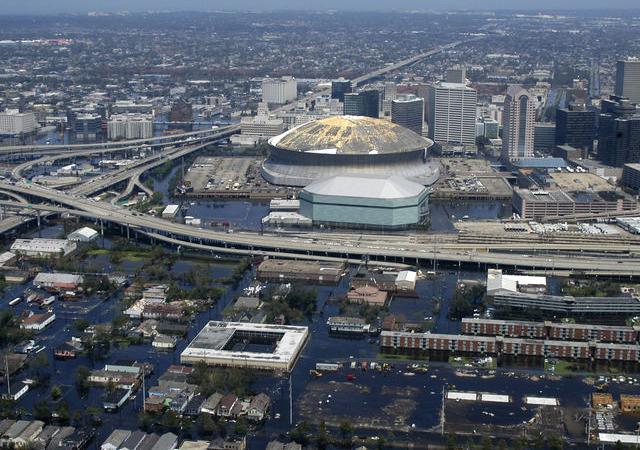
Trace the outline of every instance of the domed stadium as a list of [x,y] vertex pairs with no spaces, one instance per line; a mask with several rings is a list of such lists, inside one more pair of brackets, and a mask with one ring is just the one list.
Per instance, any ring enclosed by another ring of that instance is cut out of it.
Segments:
[[269,140],[269,155],[262,167],[262,176],[272,184],[292,186],[305,186],[316,180],[339,175],[397,175],[427,186],[436,182],[439,175],[439,164],[430,161],[428,157],[428,149],[433,145],[432,141],[423,137],[408,129],[385,120],[358,116],[334,116],[305,123]]

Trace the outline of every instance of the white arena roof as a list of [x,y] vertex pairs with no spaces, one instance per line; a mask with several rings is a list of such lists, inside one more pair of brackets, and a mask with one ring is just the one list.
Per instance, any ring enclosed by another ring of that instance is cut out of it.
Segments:
[[636,435],[629,434],[611,433],[599,433],[598,438],[600,442],[609,443],[614,443],[619,442],[623,444],[633,444],[640,445],[640,436]]
[[[238,322],[209,321],[181,354],[181,362],[187,364],[203,361],[210,365],[244,367],[257,369],[291,371],[308,338],[308,328],[301,326],[287,326]],[[272,349],[268,351],[259,351],[255,348],[246,349],[253,344],[252,340],[259,341],[256,346],[261,346],[273,345]]]
[[396,175],[379,175],[361,174],[359,175],[340,175],[314,182],[305,187],[304,190],[310,193],[318,195],[346,197],[388,199],[400,199],[420,196],[425,190],[425,186]]

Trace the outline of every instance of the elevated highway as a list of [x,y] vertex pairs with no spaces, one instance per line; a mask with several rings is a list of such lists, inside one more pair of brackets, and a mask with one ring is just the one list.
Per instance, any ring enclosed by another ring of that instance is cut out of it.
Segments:
[[237,133],[240,129],[240,125],[232,125],[227,127],[221,128],[197,131],[166,136],[161,136],[144,139],[139,139],[98,143],[82,144],[63,144],[45,145],[41,144],[18,146],[8,146],[0,147],[0,156],[23,156],[55,154],[87,151],[97,153],[108,151],[121,151],[131,149],[136,149],[143,145],[170,145],[189,138],[205,137],[217,134],[227,132],[231,134]]
[[[372,260],[411,264],[428,264],[434,260],[446,262],[485,265],[526,269],[569,270],[575,273],[589,274],[594,270],[612,275],[633,277],[640,275],[640,258],[629,256],[630,246],[612,247],[596,243],[581,248],[600,254],[573,254],[557,253],[558,244],[550,245],[532,254],[522,254],[523,243],[491,245],[463,244],[444,239],[438,243],[439,235],[434,235],[434,243],[409,243],[409,237],[378,235],[363,235],[363,239],[355,239],[354,235],[324,235],[320,233],[308,233],[301,235],[262,234],[255,232],[228,233],[207,229],[201,229],[122,209],[107,203],[95,201],[40,187],[29,186],[22,183],[12,184],[1,182],[0,189],[53,202],[62,206],[54,211],[63,212],[121,226],[128,234],[135,233],[177,246],[215,252],[275,255],[286,257],[309,259],[321,258],[360,260],[365,257]],[[31,204],[31,208],[52,211],[52,205]],[[576,244],[567,244],[566,250],[576,252],[580,250]],[[638,242],[632,245],[640,249]],[[10,202],[1,202],[7,207]],[[24,209],[24,204],[15,205]]]

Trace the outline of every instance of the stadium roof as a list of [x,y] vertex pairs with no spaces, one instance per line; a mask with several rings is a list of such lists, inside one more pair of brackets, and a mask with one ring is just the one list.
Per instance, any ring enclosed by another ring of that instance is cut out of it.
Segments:
[[365,154],[397,153],[428,148],[432,145],[431,141],[406,128],[386,120],[359,116],[332,116],[326,118],[305,123],[269,140],[270,144],[279,148],[294,151],[333,154]]
[[340,175],[314,182],[304,188],[305,191],[312,194],[329,196],[350,197],[384,199],[397,199],[420,196],[425,190],[425,186],[395,175],[363,175]]

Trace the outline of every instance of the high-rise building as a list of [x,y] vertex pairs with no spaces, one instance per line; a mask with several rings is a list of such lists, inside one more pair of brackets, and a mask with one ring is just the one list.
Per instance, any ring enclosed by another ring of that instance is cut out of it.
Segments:
[[640,104],[640,59],[636,58],[630,58],[626,60],[621,60],[617,62],[616,69],[615,96],[628,98],[630,102]]
[[399,96],[391,102],[391,119],[393,123],[400,125],[411,130],[420,135],[422,135],[422,130],[424,118],[424,100],[413,95]]
[[332,81],[331,92],[331,99],[337,99],[341,102],[344,102],[344,95],[352,92],[352,85],[351,81],[342,78]]
[[555,131],[556,125],[552,122],[547,122],[543,123],[534,123],[534,151],[551,152],[555,147]]
[[517,160],[518,159],[532,157],[534,153],[534,135],[535,107],[534,102],[528,91],[521,86],[513,85],[508,88],[504,103],[502,147],[502,158],[507,161]]
[[297,81],[294,77],[284,77],[272,79],[273,78],[265,78],[262,82],[262,102],[270,104],[284,104],[297,98]]
[[615,96],[611,96],[609,100],[603,100],[601,104],[601,113],[599,117],[598,144],[598,157],[605,163],[613,166],[620,167],[627,163],[640,163],[640,116],[635,105],[625,98]]
[[475,133],[477,94],[475,90],[462,83],[453,83],[440,81],[429,87],[429,105],[428,112],[429,138],[440,144],[452,144],[470,146],[475,146],[476,138]]
[[153,137],[153,120],[151,115],[145,114],[138,114],[131,113],[127,114],[119,114],[111,116],[108,123],[108,140],[129,139],[145,139]]
[[447,70],[445,76],[445,82],[454,83],[466,83],[466,69],[463,67],[454,67]]
[[37,129],[37,124],[34,112],[21,113],[16,109],[8,109],[3,112],[0,112],[0,135],[16,135],[33,133]]
[[557,110],[556,114],[555,145],[569,145],[575,148],[585,149],[589,152],[593,151],[594,141],[596,134],[596,111],[586,109],[585,104],[570,104],[568,108],[562,108]]
[[345,94],[344,101],[344,115],[365,116],[375,118],[379,118],[380,102],[380,93],[376,90],[369,90],[356,93]]
[[72,141],[94,141],[99,139],[103,136],[102,127],[103,119],[101,115],[94,112],[81,112],[79,113],[73,110],[67,110],[67,126],[69,130],[70,137]]

